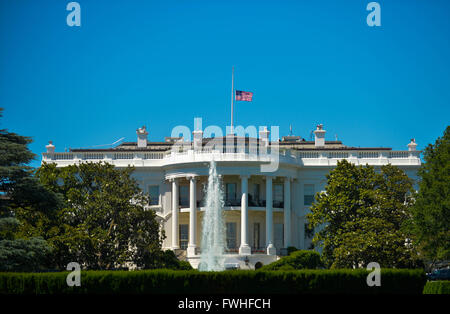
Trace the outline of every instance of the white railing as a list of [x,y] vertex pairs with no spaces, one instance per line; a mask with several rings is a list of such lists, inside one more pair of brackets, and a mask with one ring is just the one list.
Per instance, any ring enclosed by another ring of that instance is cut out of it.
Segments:
[[104,154],[100,153],[84,153],[83,155],[83,159],[86,160],[100,160],[104,159]]
[[[185,150],[177,152],[168,151],[148,152],[81,152],[43,153],[43,161],[61,162],[63,164],[68,164],[78,161],[112,161],[116,160],[120,163],[122,161],[139,162],[140,160],[145,161],[145,165],[160,160],[154,165],[159,165],[163,163],[198,161],[209,158],[214,155],[223,157],[216,160],[226,160],[230,159],[237,160],[246,160],[267,161],[275,157],[270,154],[270,149],[266,152],[245,151],[225,152],[209,148],[205,148],[200,150]],[[346,159],[362,163],[377,164],[395,163],[400,164],[420,164],[420,151],[390,151],[386,150],[374,151],[339,151],[333,150],[307,151],[289,150],[281,149],[279,152],[280,160],[289,163],[299,163],[305,165],[313,165],[317,163],[321,165],[331,165],[336,164],[337,160]]]
[[133,159],[134,157],[134,153],[126,153],[120,152],[122,153],[114,153],[114,159],[118,160],[125,159]]
[[55,160],[72,160],[74,156],[72,153],[54,153],[53,156]]
[[409,156],[411,152],[407,151],[390,151],[389,154],[389,158],[409,158]]
[[306,151],[304,152],[297,152],[297,157],[300,158],[319,158],[320,156],[318,152]]
[[359,152],[358,153],[358,158],[367,159],[378,158],[380,157],[380,153],[379,152],[369,151],[361,151]]
[[347,152],[331,151],[332,152],[328,152],[328,158],[339,159],[345,159],[349,157],[349,153]]
[[164,157],[164,152],[153,152],[149,153],[144,153],[143,159],[163,159]]

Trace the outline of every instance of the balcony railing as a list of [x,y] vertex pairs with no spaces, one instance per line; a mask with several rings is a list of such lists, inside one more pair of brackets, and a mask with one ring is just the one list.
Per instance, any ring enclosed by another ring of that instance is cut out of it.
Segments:
[[[227,207],[240,207],[241,205],[241,200],[239,199],[226,199],[223,204]],[[248,206],[251,207],[262,207],[262,208],[266,207],[266,200],[257,200],[259,201],[252,200],[248,200]],[[190,205],[189,199],[180,199],[179,202],[179,207],[182,208],[188,208]],[[284,208],[284,201],[280,201],[274,200],[273,203],[273,208]],[[197,208],[204,207],[206,206],[206,198],[199,200],[196,201],[196,204]]]
[[[251,207],[266,207],[266,200],[250,200],[249,198],[248,202],[248,206]],[[237,199],[229,199],[225,200],[225,206],[241,206],[241,200]],[[284,201],[274,200],[273,201],[273,208],[283,208],[284,206]]]
[[254,254],[265,254],[266,252],[266,248],[264,247],[251,247],[251,253]]
[[253,207],[265,207],[266,205],[266,201],[264,200],[253,200],[249,199],[248,202],[248,206]]
[[235,247],[237,248],[225,248],[225,253],[231,254],[235,254],[239,252],[239,248]]
[[189,204],[189,199],[182,198],[184,199],[179,199],[179,206],[182,207],[189,207],[190,203]]
[[241,200],[237,199],[225,199],[225,206],[241,206]]
[[[213,157],[217,160],[226,160],[230,159],[237,160],[256,160],[267,161],[274,158],[270,150],[261,152],[259,151],[237,150],[231,152],[215,150],[210,148],[205,148],[200,150],[193,150],[154,152],[122,152],[118,151],[102,152],[73,152],[51,153],[43,153],[43,161],[48,162],[59,161],[63,164],[68,164],[83,161],[107,161],[111,162],[118,161],[128,161],[132,162],[145,161],[157,161],[170,164],[171,163],[183,162],[191,160],[196,161],[202,161]],[[335,164],[337,160],[343,159],[347,159],[352,161],[361,160],[360,163],[364,163],[384,164],[388,163],[395,164],[415,164],[420,165],[420,151],[399,151],[377,150],[369,151],[365,150],[361,151],[356,149],[347,151],[329,150],[298,150],[280,149],[278,156],[282,162],[293,163],[298,163],[306,165],[322,165]]]

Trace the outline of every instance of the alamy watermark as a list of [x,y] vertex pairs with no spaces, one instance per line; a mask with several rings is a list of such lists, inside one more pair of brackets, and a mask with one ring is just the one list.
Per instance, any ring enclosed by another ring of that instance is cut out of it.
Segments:
[[81,26],[81,8],[79,3],[77,2],[69,2],[66,7],[67,12],[68,11],[72,11],[67,15],[66,21],[67,25],[71,27],[76,26]]
[[[67,4],[66,10],[71,12],[67,16],[66,21],[67,25],[71,27],[76,26],[81,27],[81,7],[78,2],[72,1]],[[367,4],[366,10],[371,12],[367,16],[366,21],[367,25],[371,27],[377,26],[381,26],[381,7],[378,2],[372,1]]]
[[66,282],[68,286],[81,286],[81,268],[78,262],[70,262],[67,266],[67,270],[72,271],[72,272],[68,274],[66,278]]
[[245,127],[240,125],[233,127],[227,125],[225,134],[219,126],[215,125],[208,126],[203,129],[202,122],[202,118],[194,118],[194,132],[187,126],[183,125],[179,125],[173,128],[171,132],[171,137],[174,141],[170,153],[176,155],[191,150],[195,153],[201,153],[208,152],[214,154],[215,152],[233,155],[240,159],[257,161],[261,162],[260,168],[261,172],[274,172],[278,170],[280,154],[279,145],[279,126],[271,126],[270,129],[265,126],[257,127],[253,125]]
[[367,265],[367,270],[373,270],[368,275],[366,279],[367,285],[371,287],[376,286],[381,286],[381,268],[378,262],[372,262]]
[[368,26],[372,27],[375,26],[381,26],[381,8],[379,3],[377,2],[369,2],[366,8],[367,11],[371,11],[368,15],[366,21]]

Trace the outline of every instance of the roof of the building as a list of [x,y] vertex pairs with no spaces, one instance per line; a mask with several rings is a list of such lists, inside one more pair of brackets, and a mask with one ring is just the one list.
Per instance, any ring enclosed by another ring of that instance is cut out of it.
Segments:
[[[325,146],[321,147],[316,147],[314,141],[308,141],[296,136],[288,136],[282,138],[282,140],[277,142],[280,148],[298,150],[341,150],[345,151],[352,150],[392,150],[391,148],[383,147],[351,147],[343,145],[341,141],[325,141]],[[124,142],[114,147],[101,149],[99,148],[71,148],[70,152],[96,152],[119,151],[169,151],[176,141],[171,141],[167,139],[165,142],[148,142],[146,147],[138,147],[136,142]],[[250,143],[255,143],[259,146],[262,141],[260,138],[240,137],[236,136],[232,139],[235,145],[240,144],[243,142],[248,145]],[[233,137],[227,136],[226,137],[208,138],[202,138],[202,146],[212,144],[211,141],[226,144]],[[187,147],[191,147],[193,142],[181,142],[179,145]]]

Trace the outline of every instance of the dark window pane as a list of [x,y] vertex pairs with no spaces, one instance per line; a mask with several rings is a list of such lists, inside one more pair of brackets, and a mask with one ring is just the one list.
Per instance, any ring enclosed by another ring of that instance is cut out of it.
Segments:
[[157,185],[151,185],[153,186],[149,186],[150,204],[151,205],[159,205],[159,186]]
[[189,206],[189,186],[185,185],[180,185],[179,188],[179,204],[181,207],[185,207]]
[[226,223],[226,234],[227,248],[230,249],[235,249],[236,247],[236,223],[232,222],[228,223]]
[[179,238],[180,248],[183,249],[187,249],[188,243],[188,225],[186,224],[180,224],[179,227]]
[[312,204],[314,201],[314,193],[315,195],[314,189],[314,185],[312,184],[305,184],[304,187],[304,205],[312,205]]

